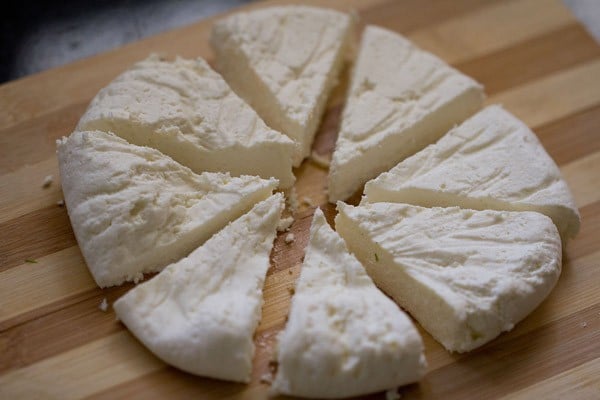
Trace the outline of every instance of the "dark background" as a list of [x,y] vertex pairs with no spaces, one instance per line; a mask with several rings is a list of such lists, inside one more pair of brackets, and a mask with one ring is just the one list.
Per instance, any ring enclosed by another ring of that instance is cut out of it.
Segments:
[[43,1],[39,2],[4,0],[2,4],[0,35],[0,83],[15,79],[117,47],[140,38],[188,24],[250,1],[246,0],[134,0],[117,1],[81,0]]
[[[0,83],[15,79],[105,51],[153,34],[185,25],[251,1],[247,0],[129,0],[120,1],[110,0],[101,1],[97,0],[27,1],[3,0],[0,15]],[[562,0],[597,38],[600,38],[600,0]]]

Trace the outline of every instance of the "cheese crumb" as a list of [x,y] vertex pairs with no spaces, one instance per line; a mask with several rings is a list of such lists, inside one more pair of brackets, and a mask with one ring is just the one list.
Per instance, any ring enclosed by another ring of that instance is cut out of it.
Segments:
[[[277,362],[275,359],[271,359],[268,364],[268,368],[272,373],[276,372],[278,363]],[[276,344],[277,343],[275,348],[274,349],[276,353],[278,349],[277,347],[279,342],[279,335],[277,338]],[[276,356],[276,354],[273,354],[273,356]]]
[[269,372],[262,374],[260,378],[260,383],[271,384],[272,382],[272,376]]
[[58,200],[56,204],[60,207],[63,207],[64,205],[64,200],[60,199],[62,200]]
[[108,309],[108,303],[106,298],[103,298],[102,302],[100,303],[99,308],[101,311],[106,312]]
[[139,272],[133,276],[133,281],[136,285],[141,281],[142,281],[144,277],[143,273]]
[[266,348],[267,346],[267,344],[264,338],[263,337],[259,337],[257,341],[256,345],[261,348]]
[[385,394],[386,400],[397,400],[401,398],[401,396],[398,392],[396,387],[395,389],[391,389],[386,391]]
[[288,231],[290,226],[291,226],[295,219],[291,216],[287,216],[289,217],[281,218],[277,226],[277,231],[281,232],[286,231]]
[[294,186],[292,188],[289,192],[286,199],[289,207],[292,214],[297,212],[299,205],[297,197],[297,193]]
[[295,235],[292,233],[288,233],[285,238],[285,243],[287,244],[291,244],[295,239]]
[[318,154],[316,151],[312,151],[310,159],[314,162],[313,163],[319,167],[325,169],[329,168],[330,164],[330,159],[326,156]]
[[42,188],[47,188],[52,184],[53,180],[53,175],[47,175],[44,179],[42,184]]

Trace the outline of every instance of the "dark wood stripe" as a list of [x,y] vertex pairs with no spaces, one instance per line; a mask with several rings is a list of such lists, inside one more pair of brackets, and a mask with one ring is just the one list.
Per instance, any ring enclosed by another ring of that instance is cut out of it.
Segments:
[[542,143],[549,153],[559,165],[563,165],[600,150],[600,106],[597,106],[553,122],[538,128],[535,131]]
[[102,399],[113,400],[143,399],[147,400],[176,399],[189,399],[224,398],[238,394],[247,389],[247,385],[200,377],[182,372],[172,367],[166,367],[137,379],[114,386],[106,390],[87,397],[88,400],[98,400]]
[[465,0],[460,2],[443,0],[408,0],[398,1],[396,0],[364,9],[360,14],[361,20],[366,24],[376,24],[383,27],[405,33],[437,24],[447,20],[455,18],[461,15],[473,12],[480,8],[491,5],[489,0]]
[[99,306],[105,296],[110,305],[131,288],[133,284],[127,284],[122,286],[103,290],[98,288],[81,294],[70,300],[61,302],[62,307],[51,312],[44,307],[40,309],[42,315],[37,318],[5,330],[0,330],[0,374],[13,369],[22,368],[44,359],[64,352],[124,329],[124,326],[116,321],[115,314],[111,307],[107,312],[100,311]]
[[302,263],[304,255],[304,249],[308,241],[308,234],[312,219],[313,211],[310,210],[294,215],[294,222],[289,231],[295,235],[295,240],[292,246],[286,245],[284,241],[286,234],[281,232],[276,239],[274,245],[271,255],[271,268],[268,273],[278,272]]
[[553,73],[567,69],[578,64],[584,63],[600,56],[600,47],[580,24],[572,24],[541,36],[520,43],[511,47],[482,57],[457,64],[457,68],[483,84],[488,95],[492,95]]
[[[402,398],[413,399],[424,397],[431,398],[457,399],[476,398],[496,398],[521,389],[587,362],[600,357],[600,320],[598,316],[600,305],[595,305],[540,327],[526,334],[498,342],[495,341],[467,355],[457,356],[456,362],[430,372],[420,384],[403,391]],[[570,338],[567,343],[563,338]]]
[[[295,235],[295,239],[292,245],[285,244],[285,239],[286,233],[279,233],[275,241],[271,255],[271,269],[268,274],[275,272],[281,271],[295,266],[303,262],[306,247],[308,243],[310,230],[315,208],[311,208],[299,213],[294,216],[294,222],[289,231]],[[326,203],[319,205],[330,225],[334,227],[334,218],[337,213],[335,204]]]
[[337,139],[337,135],[339,131],[342,113],[345,100],[340,100],[327,109],[324,116],[318,131],[316,133],[312,148],[317,153],[321,155],[325,155],[333,153]]
[[77,244],[70,223],[66,209],[55,205],[51,205],[5,222],[0,224],[0,231],[2,236],[0,240],[0,272],[24,263],[29,259],[36,259],[72,246]]
[[[90,290],[86,290],[60,299],[23,313],[2,321],[0,321],[0,334],[1,334],[15,327],[20,326],[49,314],[51,314],[81,302],[97,295],[97,288]],[[81,268],[86,268],[83,264]]]

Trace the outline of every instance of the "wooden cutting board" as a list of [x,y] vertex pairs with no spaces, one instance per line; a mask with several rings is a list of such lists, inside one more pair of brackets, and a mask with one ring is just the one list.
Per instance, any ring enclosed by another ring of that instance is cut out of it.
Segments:
[[[116,318],[111,309],[103,313],[98,306],[105,297],[110,305],[132,286],[100,290],[93,283],[76,244],[65,208],[56,204],[62,197],[55,153],[55,139],[70,133],[93,95],[129,65],[155,51],[172,55],[214,57],[207,45],[212,19],[139,41],[116,50],[0,86],[0,398],[98,398],[264,398],[269,387],[260,380],[267,371],[276,333],[284,327],[292,287],[298,274],[313,208],[304,203],[292,228],[297,240],[286,246],[281,235],[277,239],[264,292],[263,319],[256,336],[257,351],[251,385],[233,384],[187,375],[165,365],[140,345]],[[451,355],[422,330],[430,369],[420,384],[401,388],[402,398],[600,398],[600,49],[559,1],[533,0],[492,1],[486,0],[390,0],[350,1],[310,2],[359,14],[362,22],[376,24],[404,33],[421,46],[435,53],[485,85],[489,103],[501,103],[533,128],[560,167],[573,192],[582,215],[582,232],[567,246],[561,279],[548,299],[513,330],[480,349],[464,355]],[[327,171],[308,161],[296,170],[298,197],[323,206],[331,222],[333,207],[325,203],[324,187]],[[345,79],[334,94],[313,149],[328,156],[334,145],[345,84]],[[54,175],[54,182],[49,188],[41,188],[46,175]],[[261,7],[272,3],[258,3],[248,8]]]

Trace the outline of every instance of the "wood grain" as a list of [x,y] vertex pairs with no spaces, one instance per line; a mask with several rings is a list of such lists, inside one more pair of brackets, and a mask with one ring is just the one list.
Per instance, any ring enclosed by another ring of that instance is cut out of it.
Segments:
[[[74,239],[65,208],[56,204],[62,197],[55,153],[55,139],[70,133],[93,95],[129,65],[153,52],[213,58],[207,42],[213,18],[136,42],[119,49],[0,86],[0,398],[123,399],[140,398],[265,398],[268,387],[260,378],[268,371],[277,332],[284,327],[294,282],[299,272],[314,206],[308,203],[320,204],[331,223],[336,208],[324,202],[327,170],[308,160],[296,170],[298,199],[305,199],[291,228],[297,240],[287,245],[281,235],[276,239],[264,291],[263,318],[255,336],[256,350],[252,384],[239,385],[191,376],[164,365],[134,339],[110,310],[103,312],[97,307],[105,297],[110,305],[133,285],[101,290],[94,285]],[[356,10],[363,24],[373,23],[401,32],[483,83],[488,93],[487,104],[501,103],[529,124],[560,167],[573,192],[582,216],[581,233],[567,245],[561,279],[549,297],[512,331],[469,354],[450,355],[421,328],[429,366],[423,382],[400,389],[404,398],[600,398],[600,245],[600,59],[600,48],[557,0],[489,0],[408,0],[400,2],[392,0],[310,1],[345,11]],[[312,149],[327,157],[334,148],[347,79],[347,70],[331,101]],[[41,188],[46,174],[56,177],[50,188]],[[251,8],[292,1],[253,3]]]
[[540,127],[536,129],[536,133],[550,154],[559,165],[576,160],[590,153],[600,150],[600,140],[598,140],[598,126],[600,126],[600,106],[595,106],[583,111],[555,121]]
[[485,90],[488,95],[493,95],[502,91],[525,83],[538,78],[596,58],[600,55],[600,47],[579,24],[573,23],[517,44],[489,55],[468,60],[457,64],[456,67],[464,73],[485,84]]
[[574,398],[574,396],[583,399],[593,399],[597,398],[600,391],[600,384],[595,377],[600,376],[600,359],[596,358],[579,366],[538,383],[517,392],[508,395],[502,398],[515,400],[519,399],[546,398]]

